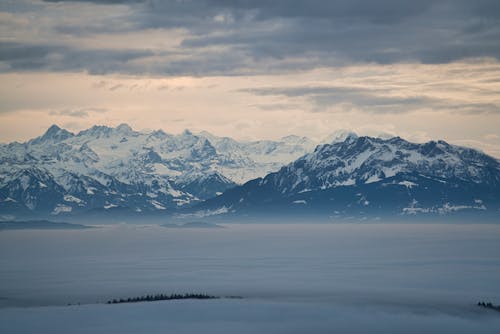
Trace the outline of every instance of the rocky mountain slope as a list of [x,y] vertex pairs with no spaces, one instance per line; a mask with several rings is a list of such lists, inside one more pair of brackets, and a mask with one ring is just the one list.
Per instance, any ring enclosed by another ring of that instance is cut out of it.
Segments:
[[293,136],[274,141],[239,142],[230,138],[217,137],[205,132],[196,134],[186,131],[179,135],[172,135],[161,131],[143,132],[133,131],[126,123],[115,127],[95,126],[75,134],[53,125],[41,136],[24,143],[13,143],[0,145],[0,215],[67,215],[95,210],[114,211],[123,208],[137,212],[166,212],[185,205],[189,205],[217,195],[236,185],[278,169],[285,164],[314,149],[315,144],[310,139]]
[[451,145],[443,141],[415,144],[398,137],[390,138],[359,137],[351,132],[334,133],[319,145],[305,137],[289,136],[277,141],[242,142],[204,132],[195,135],[187,130],[177,136],[160,131],[138,132],[123,124],[117,127],[95,126],[75,134],[53,125],[43,135],[24,143],[0,144],[0,216],[7,218],[42,217],[74,217],[79,215],[123,217],[151,214],[163,217],[170,214],[180,217],[221,217],[274,215],[299,217],[308,215],[337,220],[392,219],[452,216],[498,218],[500,211],[500,161],[474,149]]
[[195,206],[189,213],[198,216],[215,214],[254,216],[276,214],[281,216],[316,215],[336,220],[393,218],[398,219],[413,217],[420,219],[431,217],[460,214],[463,218],[472,215],[486,216],[494,220],[500,218],[500,165],[499,160],[473,149],[451,145],[443,141],[433,141],[422,144],[412,143],[398,137],[386,139],[348,135],[344,141],[319,146],[312,152],[283,167],[278,171],[229,190],[222,195]]

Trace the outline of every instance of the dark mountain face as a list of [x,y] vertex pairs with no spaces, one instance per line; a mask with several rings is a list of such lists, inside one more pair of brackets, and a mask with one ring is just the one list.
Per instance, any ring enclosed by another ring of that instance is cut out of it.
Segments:
[[231,215],[257,216],[271,214],[286,216],[314,215],[335,220],[389,219],[395,220],[477,216],[490,220],[498,219],[500,207],[500,166],[497,160],[476,150],[450,145],[442,141],[419,144],[411,143],[397,137],[387,140],[375,138],[350,136],[343,142],[318,146],[315,151],[300,158],[276,172],[227,191],[222,195],[195,206],[196,213],[224,212]]
[[29,142],[29,143],[34,144],[38,144],[54,142],[61,141],[72,137],[75,135],[70,132],[64,129],[59,128],[57,125],[52,125],[45,133],[45,134],[40,137],[36,138]]
[[212,173],[191,178],[187,180],[179,180],[177,184],[181,190],[195,195],[197,198],[204,199],[208,199],[220,194],[224,191],[234,187],[236,184],[230,180],[221,175],[217,173]]

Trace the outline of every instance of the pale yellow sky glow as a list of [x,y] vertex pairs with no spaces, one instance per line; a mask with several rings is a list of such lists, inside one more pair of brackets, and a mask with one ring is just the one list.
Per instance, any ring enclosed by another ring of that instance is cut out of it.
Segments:
[[[460,62],[441,65],[408,64],[388,65],[373,64],[319,69],[282,75],[235,76],[217,77],[180,77],[105,75],[91,75],[83,73],[14,73],[0,75],[0,97],[2,104],[0,118],[0,140],[4,142],[16,140],[23,141],[41,134],[49,126],[54,123],[75,132],[97,124],[114,126],[126,122],[136,129],[162,129],[167,132],[177,133],[187,128],[196,131],[206,130],[218,135],[244,139],[277,138],[291,134],[304,135],[318,140],[339,129],[349,129],[362,134],[375,135],[382,132],[398,135],[416,141],[444,139],[457,144],[477,147],[492,155],[500,156],[500,102],[499,98],[500,84],[500,63],[490,60],[479,60],[475,62]],[[351,103],[342,98],[328,99],[331,95],[330,89],[342,88],[340,95],[347,94],[354,99]],[[381,97],[396,98],[395,102],[372,107],[371,100],[376,104]],[[405,101],[413,98],[423,100],[416,105]],[[364,103],[356,103],[360,95]]]

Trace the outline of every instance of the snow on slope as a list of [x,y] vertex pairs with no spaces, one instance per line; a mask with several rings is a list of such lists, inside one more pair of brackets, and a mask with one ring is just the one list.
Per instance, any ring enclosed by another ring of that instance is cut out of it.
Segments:
[[378,138],[350,135],[342,142],[318,146],[315,151],[304,156],[283,168],[274,178],[273,182],[291,192],[297,192],[309,189],[326,189],[342,185],[365,184],[373,183],[403,173],[416,173],[439,179],[458,179],[478,183],[500,184],[500,165],[498,160],[473,149],[451,145],[443,141],[433,141],[422,144],[411,143],[398,137],[385,140]]
[[137,132],[124,123],[115,128],[104,126],[95,126],[75,134],[54,125],[50,127],[44,135],[24,143],[13,143],[0,145],[0,201],[11,198],[32,211],[50,212],[54,214],[96,208],[132,208],[138,212],[144,210],[155,211],[189,204],[214,196],[235,185],[277,170],[282,166],[314,149],[315,144],[307,138],[290,136],[278,141],[239,142],[227,137],[216,137],[207,132],[194,134],[187,130],[178,135],[167,134],[161,130],[149,132]]
[[488,219],[498,218],[500,207],[500,161],[476,150],[449,144],[443,141],[432,141],[421,144],[412,143],[397,137],[386,139],[370,137],[360,137],[349,133],[343,141],[318,146],[315,150],[263,178],[254,180],[226,192],[222,195],[195,206],[191,211],[215,211],[222,207],[231,214],[255,215],[269,213],[292,214],[311,214],[335,217],[359,217],[371,218],[424,213],[446,215],[456,212],[473,211],[488,214]]

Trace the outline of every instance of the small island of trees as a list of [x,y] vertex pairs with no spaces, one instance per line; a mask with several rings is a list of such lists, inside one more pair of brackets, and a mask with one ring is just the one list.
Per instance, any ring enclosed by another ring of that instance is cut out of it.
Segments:
[[479,302],[478,301],[477,306],[484,308],[495,310],[495,311],[500,312],[500,305],[495,306],[490,302],[484,303],[486,302]]
[[137,297],[122,299],[124,298],[110,300],[106,302],[109,304],[131,303],[144,302],[161,301],[170,300],[193,299],[218,299],[221,297],[208,295],[207,294],[195,293],[187,293],[185,294],[160,294],[148,295]]

